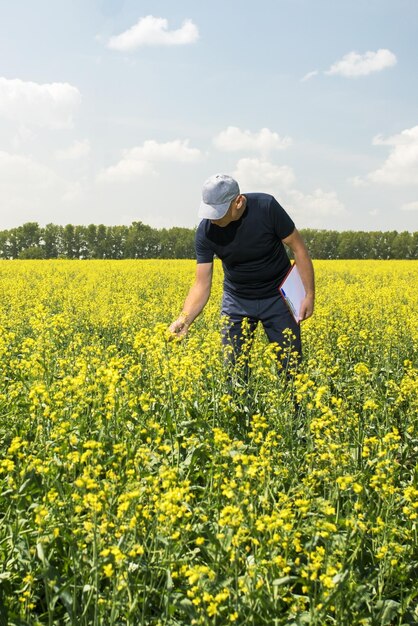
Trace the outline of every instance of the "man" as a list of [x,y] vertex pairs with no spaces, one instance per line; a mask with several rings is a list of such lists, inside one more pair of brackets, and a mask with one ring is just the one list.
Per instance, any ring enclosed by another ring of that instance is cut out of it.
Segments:
[[210,295],[213,271],[214,254],[222,260],[224,273],[224,290],[222,304],[222,314],[227,320],[222,339],[224,346],[232,347],[233,361],[241,352],[244,340],[245,319],[251,337],[260,320],[262,324],[270,342],[276,342],[284,351],[289,341],[287,329],[291,329],[292,339],[291,350],[297,352],[300,360],[301,356],[300,329],[279,292],[279,286],[290,269],[291,265],[283,244],[287,245],[292,250],[306,293],[299,312],[300,319],[305,320],[312,315],[314,307],[314,275],[312,263],[303,240],[291,219],[273,196],[262,193],[241,194],[237,181],[225,174],[215,174],[204,183],[199,213],[202,220],[198,227],[195,240],[197,261],[195,281],[186,298],[182,312],[168,329],[179,337],[185,336],[190,326],[206,305]]

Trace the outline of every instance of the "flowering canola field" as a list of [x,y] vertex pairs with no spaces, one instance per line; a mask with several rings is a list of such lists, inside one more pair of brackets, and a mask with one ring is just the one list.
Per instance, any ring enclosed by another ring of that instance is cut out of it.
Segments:
[[316,261],[317,303],[314,317],[303,324],[304,363],[288,384],[276,364],[277,352],[258,330],[250,355],[250,383],[232,388],[221,354],[219,312],[222,272],[217,264],[211,300],[184,342],[167,342],[167,325],[178,315],[194,274],[193,261],[25,261],[0,263],[0,625],[164,625],[321,626],[418,624],[418,399],[417,352],[418,330],[417,261]]

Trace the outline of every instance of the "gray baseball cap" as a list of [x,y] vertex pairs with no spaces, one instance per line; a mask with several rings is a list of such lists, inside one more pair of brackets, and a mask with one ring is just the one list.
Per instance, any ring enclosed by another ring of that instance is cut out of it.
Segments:
[[203,186],[202,193],[202,200],[198,213],[199,217],[214,220],[221,219],[227,212],[231,202],[235,198],[240,194],[239,186],[236,180],[229,176],[224,174],[215,174],[206,180]]

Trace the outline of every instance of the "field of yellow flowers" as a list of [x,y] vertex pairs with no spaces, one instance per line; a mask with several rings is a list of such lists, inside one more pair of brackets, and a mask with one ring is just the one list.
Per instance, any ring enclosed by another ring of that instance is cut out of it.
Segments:
[[303,324],[304,363],[288,383],[276,364],[277,353],[259,330],[250,355],[250,382],[232,387],[221,353],[219,314],[222,272],[217,264],[211,300],[183,342],[167,341],[167,326],[177,316],[194,275],[193,261],[7,261],[0,263],[0,624],[14,626],[62,625],[245,626],[385,626],[418,624],[418,386],[417,363],[418,321],[418,261],[316,261],[317,303],[314,317]]

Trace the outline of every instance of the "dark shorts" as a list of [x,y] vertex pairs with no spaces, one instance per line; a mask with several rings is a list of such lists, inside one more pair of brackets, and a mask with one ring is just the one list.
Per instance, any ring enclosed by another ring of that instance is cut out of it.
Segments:
[[241,353],[245,342],[248,341],[250,346],[258,322],[261,322],[269,341],[277,343],[281,348],[278,352],[278,359],[282,361],[283,366],[287,368],[291,353],[297,353],[297,360],[300,361],[302,356],[300,328],[294,319],[280,294],[270,298],[255,300],[238,297],[224,292],[222,302],[221,314],[225,319],[222,334],[222,341],[229,359],[234,362]]

